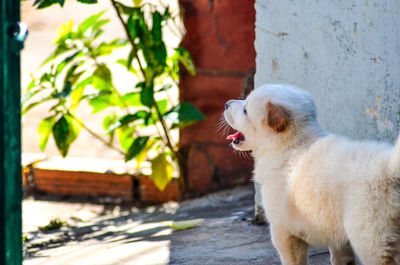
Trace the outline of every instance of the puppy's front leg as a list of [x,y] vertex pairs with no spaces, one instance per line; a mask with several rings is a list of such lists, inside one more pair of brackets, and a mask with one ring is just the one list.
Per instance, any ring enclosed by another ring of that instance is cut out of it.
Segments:
[[271,226],[272,241],[274,245],[278,251],[283,265],[306,265],[308,257],[307,244],[302,240],[288,233],[286,230]]
[[329,248],[330,253],[331,257],[330,258],[332,265],[354,265],[356,264],[354,254],[350,244],[348,242],[346,245],[339,249],[333,248]]

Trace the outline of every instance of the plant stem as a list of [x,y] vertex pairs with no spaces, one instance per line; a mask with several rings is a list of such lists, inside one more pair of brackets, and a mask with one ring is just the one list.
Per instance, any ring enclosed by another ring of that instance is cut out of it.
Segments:
[[[138,61],[140,69],[146,82],[146,77],[144,68],[142,67],[140,59],[137,52],[136,46],[129,32],[129,30],[125,22],[122,17],[121,13],[118,7],[116,2],[113,0],[111,0],[113,6],[116,11],[118,17],[125,31],[127,37],[132,47],[132,50],[137,61]],[[167,141],[167,145],[172,152],[174,157],[178,159],[179,159],[179,154],[174,148],[170,139],[170,138],[166,124],[158,107],[156,103],[152,104],[156,110],[159,119],[161,124]],[[155,102],[154,98],[153,97],[153,102]]]
[[[156,110],[158,117],[163,129],[167,142],[167,146],[169,147],[176,157],[177,157],[177,153],[173,147],[172,143],[170,139],[169,133],[164,120],[160,111],[157,104],[155,103],[153,105]],[[153,101],[155,102],[155,100]]]
[[120,11],[117,4],[114,0],[111,0],[111,2],[124,29],[127,37],[132,47],[132,52],[134,53],[135,57],[137,60],[142,73],[144,77],[144,74],[145,72],[138,55],[137,50],[131,35],[130,36],[129,30],[127,25],[123,19]]
[[74,115],[71,112],[67,111],[67,114],[79,124],[79,125],[93,136],[99,140],[108,147],[118,152],[124,156],[126,155],[126,153],[105,140],[99,135],[86,126],[85,124]]

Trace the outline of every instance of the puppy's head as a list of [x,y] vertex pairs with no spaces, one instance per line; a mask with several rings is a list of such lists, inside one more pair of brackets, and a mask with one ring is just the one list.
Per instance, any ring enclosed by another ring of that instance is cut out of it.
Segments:
[[308,92],[290,86],[278,85],[265,85],[255,90],[248,96],[246,100],[231,100],[225,103],[224,117],[228,124],[237,132],[227,137],[232,143],[233,148],[243,151],[248,151],[255,150],[259,147],[267,144],[274,145],[282,139],[290,140],[290,136],[292,136],[307,125],[316,123],[316,114],[314,101]]

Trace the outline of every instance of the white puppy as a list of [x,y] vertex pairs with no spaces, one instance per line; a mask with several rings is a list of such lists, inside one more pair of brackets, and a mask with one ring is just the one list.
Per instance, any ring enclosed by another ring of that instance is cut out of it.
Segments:
[[252,92],[246,100],[230,100],[225,105],[224,117],[229,125],[238,132],[226,138],[233,140],[232,145],[235,149],[245,151],[251,150],[255,160],[254,180],[261,184],[262,199],[265,212],[270,225],[273,244],[278,249],[283,265],[298,265],[307,264],[307,246],[328,247],[330,251],[332,264],[337,265],[355,264],[353,250],[357,254],[364,265],[400,264],[400,139],[394,148],[385,144],[365,141],[356,142],[324,132],[317,123],[315,106],[312,96],[307,92],[290,86],[280,85],[265,85]]

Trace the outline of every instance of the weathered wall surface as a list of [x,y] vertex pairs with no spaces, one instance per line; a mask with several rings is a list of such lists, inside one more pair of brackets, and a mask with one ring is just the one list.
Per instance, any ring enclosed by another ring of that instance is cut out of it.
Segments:
[[[398,134],[400,127],[400,3],[396,0],[335,0],[331,1],[285,0],[276,1],[266,0],[257,0],[255,4],[256,14],[256,35],[255,46],[257,55],[256,62],[255,87],[268,83],[282,83],[293,84],[307,90],[315,97],[319,121],[325,130],[355,138],[383,140],[393,142]],[[257,191],[256,196],[256,210],[260,209],[261,199]]]
[[361,138],[394,141],[400,127],[400,2],[396,0],[368,0],[300,1],[283,0],[277,1],[257,0],[255,4],[256,12],[256,64],[255,87],[267,83],[290,83],[310,91],[316,100],[321,125],[329,131],[356,138]]

